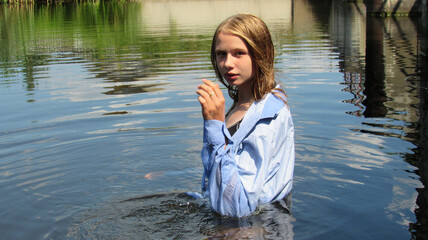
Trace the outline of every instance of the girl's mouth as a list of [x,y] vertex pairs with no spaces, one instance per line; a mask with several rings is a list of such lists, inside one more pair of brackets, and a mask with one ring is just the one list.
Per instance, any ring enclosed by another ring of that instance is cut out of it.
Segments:
[[229,80],[233,81],[237,79],[239,75],[237,74],[231,73],[227,73],[226,75],[225,73],[225,77],[228,81]]

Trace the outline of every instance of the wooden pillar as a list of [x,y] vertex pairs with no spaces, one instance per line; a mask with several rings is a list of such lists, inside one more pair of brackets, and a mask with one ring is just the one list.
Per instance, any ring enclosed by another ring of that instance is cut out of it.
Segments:
[[366,7],[368,15],[391,16],[402,15],[406,16],[411,15],[420,15],[420,8],[422,0],[365,0]]
[[[422,0],[422,4],[420,9],[421,15],[421,21],[422,25],[421,28],[422,28],[421,32],[422,40],[420,44],[421,48],[422,55],[427,59],[424,60],[428,61],[428,0]],[[428,74],[426,75],[427,77],[428,75]]]

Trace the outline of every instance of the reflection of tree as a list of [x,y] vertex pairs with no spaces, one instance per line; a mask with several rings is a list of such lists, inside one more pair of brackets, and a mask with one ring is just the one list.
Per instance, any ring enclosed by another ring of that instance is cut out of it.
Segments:
[[[155,32],[146,32],[146,27],[141,17],[143,4],[138,2],[105,1],[94,3],[87,2],[79,3],[67,3],[47,5],[43,4],[35,4],[28,7],[24,6],[7,8],[0,4],[0,64],[0,77],[4,77],[11,72],[11,68],[17,69],[24,74],[26,90],[34,92],[39,77],[38,73],[47,69],[42,67],[63,62],[67,64],[70,58],[77,59],[81,62],[89,59],[88,70],[94,73],[96,78],[100,78],[110,83],[130,83],[119,87],[114,86],[112,91],[104,92],[108,94],[133,93],[159,90],[163,88],[134,83],[150,77],[173,70],[176,64],[181,71],[187,63],[194,62],[195,58],[207,58],[206,54],[209,50],[211,35],[192,35],[188,33],[181,33],[175,24],[170,24],[170,29],[162,34]],[[195,52],[184,56],[182,52]]]
[[152,69],[149,68],[147,63],[137,56],[134,57],[137,59],[130,59],[122,61],[118,59],[106,60],[99,62],[94,63],[90,70],[97,73],[96,78],[104,79],[111,82],[130,82],[139,80],[148,77],[150,74]]
[[112,90],[105,92],[104,93],[104,94],[109,95],[114,95],[131,94],[149,92],[153,92],[163,90],[163,88],[158,87],[167,84],[165,83],[161,83],[159,84],[144,84],[130,85],[126,85],[114,86]]
[[22,72],[24,73],[25,78],[25,82],[27,91],[34,91],[37,85],[36,76],[38,72],[45,71],[47,70],[47,66],[43,68],[39,66],[46,66],[48,63],[47,56],[43,55],[29,54],[27,54],[24,59],[22,64],[23,64]]

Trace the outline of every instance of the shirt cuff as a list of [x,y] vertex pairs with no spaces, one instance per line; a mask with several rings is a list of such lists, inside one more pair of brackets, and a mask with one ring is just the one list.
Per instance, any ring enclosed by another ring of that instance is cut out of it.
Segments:
[[225,127],[225,123],[221,121],[215,120],[204,120],[204,142],[208,144],[216,145],[225,144],[225,136],[223,132],[223,130]]

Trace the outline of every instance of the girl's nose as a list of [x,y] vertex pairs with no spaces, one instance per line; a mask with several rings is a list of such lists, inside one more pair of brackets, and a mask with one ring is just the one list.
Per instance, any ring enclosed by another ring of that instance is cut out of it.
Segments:
[[231,54],[227,54],[225,61],[225,67],[228,68],[232,68],[233,66],[233,60]]

